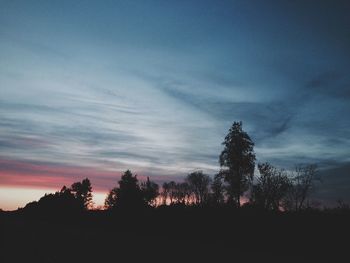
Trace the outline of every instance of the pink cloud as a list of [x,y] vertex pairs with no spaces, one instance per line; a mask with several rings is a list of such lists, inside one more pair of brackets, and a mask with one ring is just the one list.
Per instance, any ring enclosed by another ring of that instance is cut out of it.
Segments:
[[13,186],[26,186],[47,188],[47,187],[60,189],[64,185],[70,186],[73,182],[81,180],[87,177],[92,181],[94,189],[99,190],[105,190],[110,188],[117,184],[121,173],[116,171],[108,171],[101,169],[92,168],[88,167],[72,166],[60,164],[46,163],[39,163],[27,161],[4,159],[0,159],[0,185]]
[[[29,161],[7,159],[5,158],[0,158],[0,186],[16,186],[46,188],[54,188],[59,189],[64,185],[69,186],[74,182],[79,181],[85,178],[89,178],[95,191],[105,191],[117,186],[118,182],[123,171],[112,171],[96,168],[60,164]],[[164,179],[178,181],[178,178],[170,178],[162,176],[151,176],[151,179],[159,183],[164,182]],[[138,180],[146,180],[146,175],[138,175]]]

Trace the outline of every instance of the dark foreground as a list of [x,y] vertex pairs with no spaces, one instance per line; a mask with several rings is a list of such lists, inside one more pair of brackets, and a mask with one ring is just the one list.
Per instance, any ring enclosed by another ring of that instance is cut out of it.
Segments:
[[334,262],[348,257],[349,248],[350,220],[349,214],[310,212],[295,214],[271,214],[247,210],[215,209],[191,209],[173,208],[134,212],[118,211],[114,213],[103,211],[88,212],[82,215],[32,215],[20,213],[0,213],[0,262],[6,263],[25,262],[47,262],[51,263],[62,262],[222,262],[291,262]]

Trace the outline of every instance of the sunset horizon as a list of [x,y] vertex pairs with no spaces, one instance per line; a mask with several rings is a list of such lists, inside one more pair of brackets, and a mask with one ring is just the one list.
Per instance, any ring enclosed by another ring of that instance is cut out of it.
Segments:
[[0,0],[0,263],[163,262],[271,262],[341,262],[348,257],[348,240],[350,231],[350,0],[55,0]]
[[0,209],[14,210],[40,198],[45,191],[53,192],[89,177],[94,192],[98,194],[96,205],[103,206],[102,195],[118,185],[122,173],[129,169],[143,182],[147,177],[161,186],[165,182],[174,181],[179,182],[194,171],[201,171],[212,178],[220,171],[219,156],[223,148],[222,142],[234,121],[242,121],[244,130],[251,136],[256,156],[255,171],[258,164],[268,162],[277,168],[292,172],[298,164],[315,164],[322,181],[312,194],[314,201],[333,208],[340,200],[350,203],[350,102],[349,5],[343,1],[321,1],[316,4],[311,1],[280,1],[264,3],[257,1],[189,1],[178,3],[174,1],[1,1],[0,9]]

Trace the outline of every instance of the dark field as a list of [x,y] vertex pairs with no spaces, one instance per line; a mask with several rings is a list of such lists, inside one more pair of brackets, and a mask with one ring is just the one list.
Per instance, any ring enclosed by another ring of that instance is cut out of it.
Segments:
[[88,212],[82,215],[46,215],[36,216],[18,213],[2,213],[0,217],[1,245],[1,262],[7,263],[18,262],[161,262],[204,262],[250,262],[254,261],[263,262],[334,262],[348,257],[349,243],[349,214],[344,214],[313,212],[305,212],[297,214],[272,214],[247,210],[213,209],[190,209],[175,208],[134,212],[118,211],[112,214],[104,211]]

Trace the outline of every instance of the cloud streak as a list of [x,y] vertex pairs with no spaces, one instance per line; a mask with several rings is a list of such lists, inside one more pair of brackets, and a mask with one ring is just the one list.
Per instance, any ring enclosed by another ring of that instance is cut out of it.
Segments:
[[[80,166],[74,166],[54,163],[31,161],[15,160],[0,158],[0,185],[4,186],[21,187],[30,187],[53,188],[59,189],[64,185],[69,186],[74,182],[79,181],[85,178],[90,178],[96,191],[106,191],[117,185],[117,182],[120,180],[121,174],[120,172],[112,171]],[[164,177],[160,176],[153,176],[153,179],[159,183],[164,182]],[[146,181],[146,175],[138,174],[139,181],[140,180]],[[171,177],[170,180],[178,180],[178,177]]]
[[1,184],[27,183],[34,186],[63,184],[86,175],[91,177],[96,188],[107,189],[113,175],[129,169],[158,180],[177,179],[198,168],[209,174],[217,173],[221,143],[233,121],[241,120],[254,141],[258,159],[288,168],[299,162],[315,162],[325,169],[330,162],[345,163],[349,161],[350,131],[349,74],[348,28],[349,18],[346,6],[340,2],[333,4],[277,3],[273,5],[257,3],[224,1],[219,4],[208,1],[179,3],[104,3],[84,3],[65,1],[50,3],[0,3],[0,57],[0,155],[2,160]]

